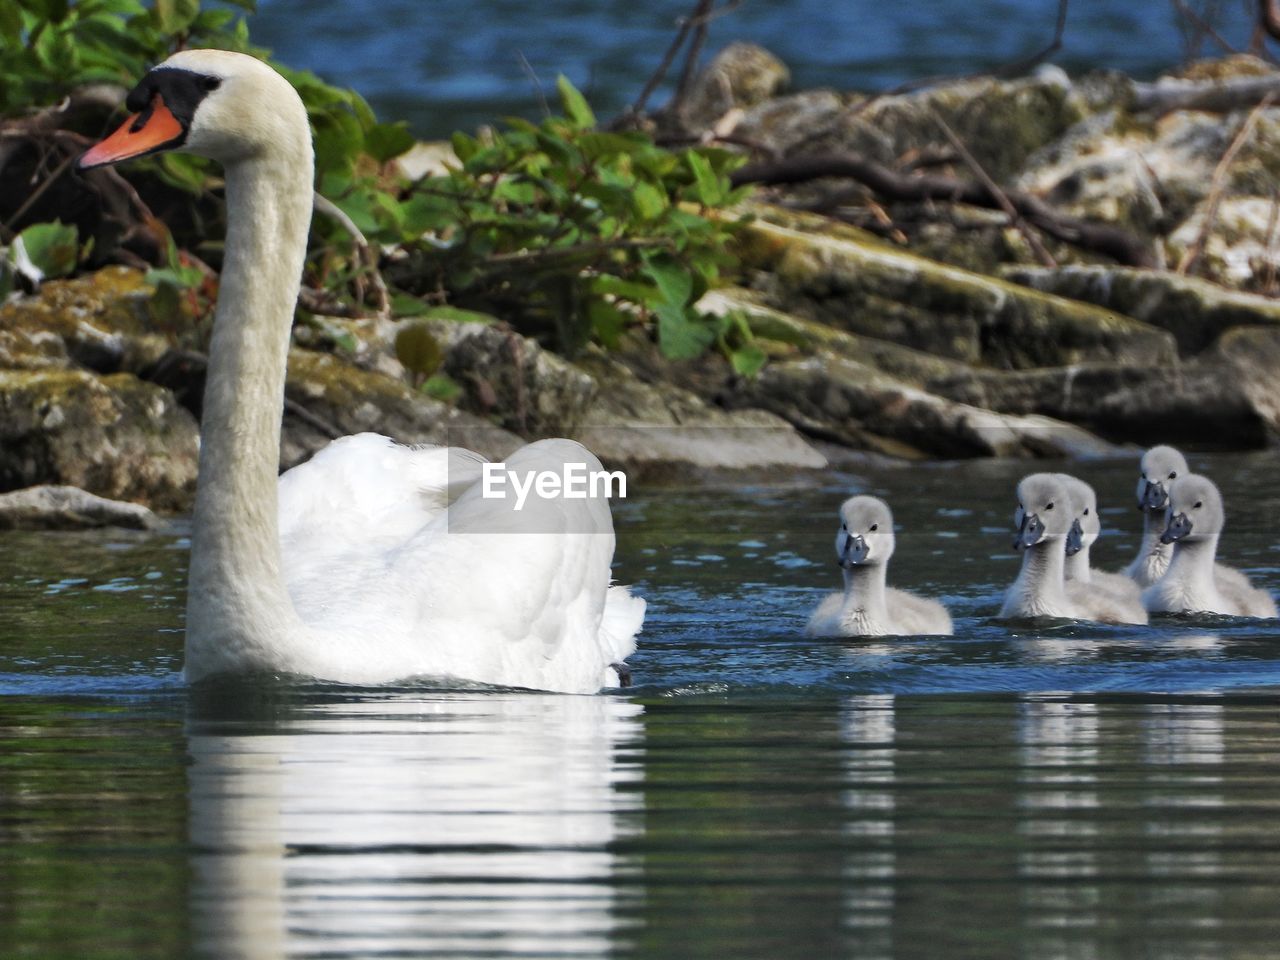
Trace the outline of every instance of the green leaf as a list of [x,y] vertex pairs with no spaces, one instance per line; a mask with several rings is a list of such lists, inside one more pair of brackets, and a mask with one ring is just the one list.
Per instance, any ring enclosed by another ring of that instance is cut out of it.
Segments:
[[705,206],[716,206],[722,201],[725,191],[723,183],[713,170],[708,159],[695,151],[691,151],[686,154],[686,162],[693,173],[695,180],[695,195],[698,201]]
[[596,118],[585,98],[563,74],[557,77],[557,88],[559,92],[563,108],[568,118],[577,129],[588,129],[594,127],[596,123]]
[[678,262],[668,257],[659,255],[645,257],[643,272],[652,279],[660,292],[663,301],[673,306],[683,307],[690,301],[693,291],[693,281],[689,271]]
[[477,311],[464,309],[448,305],[438,305],[427,308],[422,314],[425,318],[461,323],[479,323],[487,325],[498,323],[497,318],[490,314]]
[[730,355],[730,361],[733,368],[740,376],[750,378],[755,376],[768,360],[764,351],[754,343],[750,343],[733,351]]
[[170,34],[177,34],[185,31],[200,12],[199,0],[155,0],[154,10],[158,26],[164,32]]
[[10,251],[11,261],[20,269],[25,260],[41,274],[30,278],[34,281],[70,275],[76,265],[79,251],[77,230],[74,226],[55,221],[51,223],[42,223],[29,226],[17,236]]
[[446,373],[437,373],[429,377],[422,385],[421,391],[435,399],[446,403],[450,403],[457,399],[463,392],[462,387]]
[[715,340],[717,332],[691,311],[676,308],[669,304],[663,304],[656,309],[658,320],[658,343],[663,355],[672,360],[692,359],[702,355]]
[[423,376],[429,376],[437,371],[443,359],[443,351],[440,345],[425,323],[417,320],[402,325],[395,337],[394,345],[397,358],[407,371]]
[[635,185],[630,194],[632,206],[637,216],[644,220],[654,220],[661,216],[666,210],[668,206],[668,199],[666,194],[647,182],[640,182]]
[[364,132],[364,150],[381,163],[385,163],[394,158],[403,154],[413,147],[416,141],[404,122],[377,123]]

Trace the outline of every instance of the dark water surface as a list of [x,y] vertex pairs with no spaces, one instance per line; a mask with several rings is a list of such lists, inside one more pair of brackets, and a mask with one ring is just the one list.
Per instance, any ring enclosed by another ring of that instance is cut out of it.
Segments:
[[[591,697],[413,687],[370,689],[260,682],[184,689],[179,679],[185,541],[180,525],[155,534],[0,534],[0,954],[6,958],[315,957],[876,957],[1181,958],[1273,955],[1280,933],[1280,624],[1211,618],[1125,628],[989,621],[1018,563],[1008,545],[1013,486],[1025,463],[869,466],[808,483],[640,491],[618,509],[620,579],[636,583],[651,605],[631,691]],[[837,581],[831,544],[838,501],[856,490],[888,495],[902,528],[891,580],[944,598],[958,619],[954,639],[837,641],[801,637],[806,614]],[[1278,455],[1192,458],[1222,484],[1230,513],[1223,558],[1280,589]],[[1134,547],[1134,459],[1075,465],[1098,488],[1109,530],[1094,552],[1102,567],[1118,567]]]
[[[480,0],[450,4],[420,0],[381,0],[376,5],[346,0],[259,0],[259,12],[251,20],[251,35],[291,66],[308,68],[364,94],[385,118],[408,120],[419,136],[445,137],[455,128],[470,129],[505,115],[538,116],[538,86],[552,96],[556,74],[563,73],[586,92],[603,116],[612,116],[639,94],[674,35],[676,19],[693,9],[693,0],[541,0]],[[869,0],[748,0],[713,25],[707,47],[709,54],[735,39],[751,40],[772,50],[790,66],[797,89],[825,86],[843,90],[880,90],[923,77],[966,74],[1006,64],[1043,48],[1052,38],[1059,0],[934,0],[924,3],[886,3]],[[1072,0],[1063,47],[1052,60],[1074,73],[1096,68],[1119,69],[1146,79],[1192,55],[1221,55],[1222,45],[1181,28],[1172,3],[1125,0]],[[1221,38],[1237,48],[1247,46],[1255,0],[1187,0],[1193,10],[1208,10]],[[653,104],[663,103],[668,92],[660,92]]]

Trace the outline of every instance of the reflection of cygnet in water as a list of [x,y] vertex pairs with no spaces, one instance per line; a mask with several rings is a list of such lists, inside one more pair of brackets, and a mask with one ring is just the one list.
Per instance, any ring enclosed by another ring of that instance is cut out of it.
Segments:
[[951,617],[941,603],[886,587],[888,562],[895,549],[892,515],[886,503],[875,497],[857,496],[845,501],[840,510],[842,525],[836,536],[836,553],[844,577],[845,591],[826,597],[810,619],[805,632],[812,636],[871,636],[948,635],[953,632]]
[[1217,544],[1225,523],[1225,513],[1218,488],[1206,477],[1187,475],[1174,484],[1169,493],[1165,529],[1161,536],[1162,542],[1173,545],[1173,554],[1165,575],[1143,593],[1143,602],[1150,612],[1190,613],[1195,612],[1268,618],[1277,618],[1277,607],[1272,597],[1265,591],[1252,586],[1247,577],[1238,571],[1215,564]]
[[1064,577],[1066,594],[1087,612],[1087,619],[1113,623],[1145,624],[1148,619],[1136,582],[1126,576],[1091,570],[1089,557],[1090,548],[1100,535],[1101,527],[1095,492],[1090,485],[1070,474],[1054,474],[1061,482],[1069,498],[1073,521],[1067,538]]

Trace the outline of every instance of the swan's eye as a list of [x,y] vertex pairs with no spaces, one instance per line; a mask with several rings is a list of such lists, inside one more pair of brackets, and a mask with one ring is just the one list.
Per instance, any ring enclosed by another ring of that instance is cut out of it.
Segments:
[[1046,506],[1045,510],[1050,510],[1054,509],[1054,504],[1053,502],[1049,502]]
[[1168,478],[1171,480],[1176,479],[1177,475],[1177,471],[1171,471]]
[[869,528],[869,532],[873,532],[877,531],[878,527],[878,523],[873,523]]
[[1200,509],[1202,506],[1202,501],[1196,501],[1193,506],[1193,509]]
[[206,76],[201,79],[201,87],[206,91],[212,91],[218,89],[222,83],[221,78],[210,76]]

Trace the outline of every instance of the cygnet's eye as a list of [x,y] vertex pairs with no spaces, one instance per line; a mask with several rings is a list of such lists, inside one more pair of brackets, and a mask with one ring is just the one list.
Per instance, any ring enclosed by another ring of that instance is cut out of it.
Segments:
[[869,532],[873,532],[877,531],[878,527],[878,523],[873,523],[869,528]]
[[1086,507],[1083,512],[1083,515],[1088,516],[1090,512],[1090,508]]
[[1202,506],[1202,501],[1196,501],[1193,506],[1193,509],[1200,509]]
[[1045,510],[1050,510],[1054,509],[1054,504],[1053,502],[1049,502],[1046,506]]
[[841,529],[842,531],[847,532],[847,524],[843,523],[842,524]]
[[1171,471],[1168,478],[1171,480],[1176,479],[1177,475],[1177,471]]

